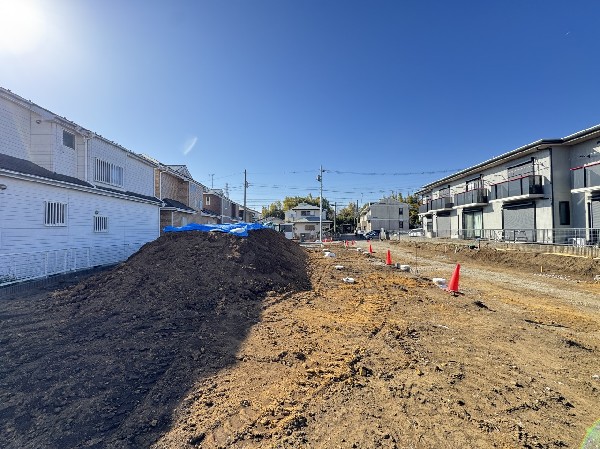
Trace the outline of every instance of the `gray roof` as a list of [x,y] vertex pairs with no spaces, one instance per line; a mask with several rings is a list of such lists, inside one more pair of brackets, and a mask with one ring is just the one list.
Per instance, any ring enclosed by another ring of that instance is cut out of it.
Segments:
[[590,137],[594,134],[600,132],[600,124],[594,126],[567,136],[562,138],[546,139],[541,139],[510,151],[475,165],[462,170],[433,182],[424,185],[420,190],[416,192],[418,194],[428,190],[438,185],[446,183],[454,180],[487,167],[493,166],[510,159],[524,155],[528,153],[532,153],[540,149],[549,147],[553,145],[571,145],[577,143],[578,140],[582,140]]
[[196,213],[196,211],[192,208],[178,201],[168,198],[162,198],[166,208],[172,208],[192,213]]
[[93,185],[78,178],[73,177],[56,173],[27,160],[18,158],[0,153],[0,170],[5,170],[18,173],[32,175],[38,177],[57,181],[72,184],[89,187],[94,187]]

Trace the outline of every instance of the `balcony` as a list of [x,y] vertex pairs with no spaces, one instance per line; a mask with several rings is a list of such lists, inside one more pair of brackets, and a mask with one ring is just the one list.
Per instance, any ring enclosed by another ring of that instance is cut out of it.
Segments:
[[595,187],[600,187],[600,163],[596,163],[591,165],[574,168],[571,169],[572,175],[572,183],[573,189],[579,189]]
[[451,197],[445,197],[443,198],[439,198],[434,200],[430,200],[425,204],[419,206],[419,213],[422,214],[432,211],[438,211],[451,210],[454,205]]
[[523,199],[534,198],[538,198],[543,197],[543,178],[539,175],[530,175],[524,177],[492,185],[490,188],[490,201],[506,199],[515,199],[521,196]]
[[468,205],[472,206],[488,204],[488,190],[483,188],[479,189],[476,189],[457,194],[454,197],[454,206],[463,206]]

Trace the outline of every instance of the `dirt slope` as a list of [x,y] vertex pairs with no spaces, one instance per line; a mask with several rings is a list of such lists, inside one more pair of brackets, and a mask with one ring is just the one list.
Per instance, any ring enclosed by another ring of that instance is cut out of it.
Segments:
[[110,271],[91,277],[73,288],[31,301],[25,299],[0,302],[0,448],[147,447],[169,426],[172,410],[191,385],[206,373],[216,372],[235,361],[235,353],[252,325],[259,321],[261,303],[267,292],[306,289],[310,287],[305,268],[306,256],[302,250],[273,231],[253,231],[247,240],[223,234],[193,233],[168,234],[145,246],[125,263]]

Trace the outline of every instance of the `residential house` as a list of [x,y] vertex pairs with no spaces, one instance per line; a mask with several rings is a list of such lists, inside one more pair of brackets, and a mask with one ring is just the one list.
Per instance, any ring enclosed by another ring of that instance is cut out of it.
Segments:
[[554,139],[542,139],[503,154],[424,186],[418,193],[423,198],[419,213],[427,236],[453,238],[492,238],[496,240],[580,245],[597,244],[600,227],[600,124],[562,138]]
[[376,203],[369,203],[361,212],[359,220],[359,226],[361,230],[367,231],[384,229],[387,231],[408,231],[409,227],[409,205],[392,198],[384,198]]
[[316,240],[320,238],[319,233],[319,226],[322,225],[323,236],[331,231],[332,221],[326,219],[326,211],[321,211],[321,217],[319,217],[319,206],[315,206],[305,203],[300,203],[295,207],[285,212],[285,223],[292,223],[292,238],[303,241]]
[[237,222],[238,207],[227,197],[221,189],[210,189],[204,193],[203,196],[204,204],[204,208],[210,213],[218,217],[218,223],[223,224]]
[[67,271],[119,262],[159,235],[159,212],[162,202],[154,196],[153,164],[144,158],[101,136],[47,110],[5,89],[0,88],[0,283],[34,278]]

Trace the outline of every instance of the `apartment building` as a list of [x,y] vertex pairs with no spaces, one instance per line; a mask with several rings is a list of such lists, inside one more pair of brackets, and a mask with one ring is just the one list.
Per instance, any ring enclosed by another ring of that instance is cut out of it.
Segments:
[[447,238],[489,238],[505,241],[587,245],[597,244],[600,227],[600,124],[562,138],[554,139],[541,139],[426,185],[418,193],[422,199],[419,214],[427,236]]
[[379,230],[384,229],[387,231],[408,231],[409,227],[409,205],[392,198],[384,198],[375,203],[369,203],[361,212],[359,219],[359,228],[364,231]]

